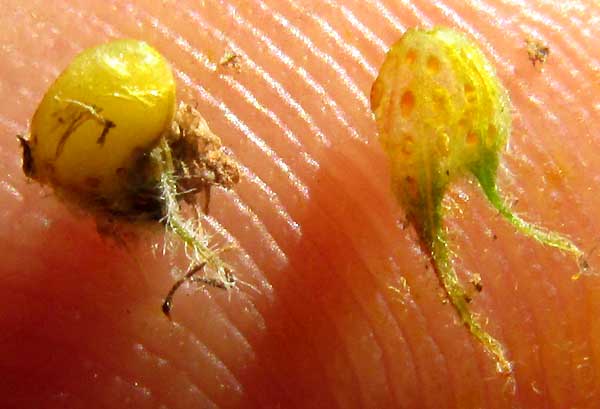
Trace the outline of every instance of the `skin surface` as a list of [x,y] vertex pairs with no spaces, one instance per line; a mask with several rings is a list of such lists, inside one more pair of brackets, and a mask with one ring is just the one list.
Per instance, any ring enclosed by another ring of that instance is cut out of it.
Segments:
[[[455,266],[466,283],[475,272],[481,276],[484,291],[474,296],[472,307],[489,318],[487,329],[504,344],[515,367],[516,384],[512,387],[458,321],[454,309],[445,303],[437,280],[390,191],[387,161],[378,141],[367,95],[388,47],[410,26],[449,25],[472,35],[495,66],[511,97],[514,108],[510,150],[503,156],[498,185],[515,199],[516,212],[570,237],[589,252],[600,241],[597,203],[600,196],[600,66],[595,39],[600,35],[600,8],[591,2],[532,1],[524,5],[511,1],[308,1],[292,0],[175,2],[28,2],[4,0],[0,17],[0,204],[0,297],[5,305],[0,312],[0,408],[314,408],[597,408],[600,389],[600,278],[570,279],[578,269],[571,259],[520,235],[488,206],[476,183],[465,179],[453,187],[446,201],[448,234],[458,256]],[[225,255],[244,284],[230,294],[216,289],[184,289],[176,296],[172,323],[163,316],[159,305],[175,279],[169,267],[184,260],[161,255],[162,228],[128,226],[119,230],[124,245],[98,233],[94,219],[23,177],[16,134],[23,133],[46,89],[78,51],[119,36],[149,41],[174,64],[179,98],[195,104],[242,165],[242,180],[234,192],[213,191],[209,221],[219,240],[239,246]],[[550,56],[543,66],[529,62],[524,39],[530,37],[550,45]],[[239,69],[217,63],[228,49],[238,54]],[[591,254],[590,263],[600,270],[600,256]]]

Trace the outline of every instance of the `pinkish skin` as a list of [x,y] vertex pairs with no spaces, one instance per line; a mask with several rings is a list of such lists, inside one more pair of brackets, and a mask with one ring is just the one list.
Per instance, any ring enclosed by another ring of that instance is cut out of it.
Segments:
[[[515,368],[516,388],[513,395],[492,362],[457,320],[454,309],[445,304],[437,281],[410,228],[401,229],[402,212],[390,191],[387,161],[377,139],[368,101],[370,87],[387,48],[409,26],[439,24],[470,30],[497,69],[514,103],[514,131],[499,179],[500,187],[517,199],[516,211],[570,236],[586,250],[598,243],[600,88],[596,41],[600,34],[600,8],[591,0],[569,10],[549,1],[547,5],[486,1],[469,6],[461,0],[411,3],[384,0],[224,2],[136,2],[29,2],[5,0],[0,25],[0,133],[0,253],[3,257],[0,273],[0,408],[213,408],[360,408],[596,408],[600,389],[600,281],[596,276],[570,280],[577,269],[571,259],[518,234],[490,208],[476,184],[462,181],[449,194],[448,228],[460,261],[456,266],[461,275],[467,270],[481,274],[484,291],[474,297],[473,308],[490,318],[488,330],[504,343]],[[78,51],[113,37],[135,37],[148,41],[174,62],[179,74],[179,97],[194,102],[244,166],[245,176],[234,193],[213,192],[210,214],[241,247],[228,256],[239,277],[259,290],[243,286],[229,296],[221,290],[182,291],[176,297],[172,323],[160,311],[162,299],[173,282],[167,257],[153,256],[148,245],[160,241],[160,231],[149,231],[142,239],[128,238],[128,250],[98,236],[93,220],[73,211],[35,183],[28,183],[20,169],[20,151],[14,135],[24,131],[47,86]],[[543,67],[532,67],[523,41],[530,36],[549,44],[552,53]],[[215,66],[227,49],[240,53],[241,70]]]

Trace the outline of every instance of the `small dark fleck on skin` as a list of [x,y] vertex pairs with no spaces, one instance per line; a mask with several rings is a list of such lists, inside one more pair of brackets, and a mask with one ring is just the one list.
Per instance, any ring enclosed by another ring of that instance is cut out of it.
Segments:
[[479,274],[475,274],[471,277],[470,282],[471,284],[478,293],[479,293],[482,291],[483,287],[481,278]]
[[498,237],[495,233],[493,236],[493,240],[497,240],[498,238]]
[[589,269],[590,267],[590,265],[588,261],[584,259],[580,261],[580,263],[581,267],[584,271]]
[[534,67],[536,66],[536,63],[544,64],[546,61],[550,53],[550,50],[548,46],[536,40],[526,39],[525,41],[527,48],[528,57]]
[[241,66],[240,59],[239,55],[238,55],[231,51],[226,51],[221,59],[220,58],[219,65],[220,65],[224,67],[229,67],[234,69],[239,72],[241,71]]

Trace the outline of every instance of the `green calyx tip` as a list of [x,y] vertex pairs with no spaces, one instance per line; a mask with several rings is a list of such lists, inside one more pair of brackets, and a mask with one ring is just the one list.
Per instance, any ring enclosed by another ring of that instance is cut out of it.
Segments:
[[557,232],[551,231],[524,220],[520,217],[512,212],[504,198],[499,193],[495,179],[495,175],[491,175],[485,172],[474,172],[490,204],[508,221],[522,234],[532,238],[541,244],[555,248],[574,258],[577,263],[579,269],[577,273],[572,276],[576,278],[583,274],[587,274],[591,272],[590,266],[588,264],[585,253],[567,237]]

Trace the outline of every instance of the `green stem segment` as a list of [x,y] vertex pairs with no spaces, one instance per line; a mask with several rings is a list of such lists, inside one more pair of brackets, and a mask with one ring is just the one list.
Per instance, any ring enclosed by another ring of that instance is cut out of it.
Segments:
[[434,184],[429,180],[427,172],[421,172],[419,180],[419,194],[414,202],[410,203],[407,207],[410,211],[409,216],[418,233],[421,244],[430,257],[435,272],[450,302],[457,312],[461,321],[472,335],[481,343],[485,351],[495,360],[497,372],[507,374],[512,374],[512,365],[506,356],[502,344],[485,330],[479,320],[478,315],[471,311],[468,301],[469,297],[460,281],[452,263],[451,251],[443,228],[442,201],[447,186]]
[[508,374],[512,373],[512,366],[509,360],[506,358],[502,344],[485,330],[480,323],[476,314],[471,311],[467,302],[468,297],[453,267],[447,241],[440,225],[433,235],[433,241],[431,244],[431,255],[433,259],[436,273],[450,301],[456,310],[462,322],[473,336],[483,345],[485,350],[494,358],[498,372]]
[[414,225],[420,240],[421,245],[430,257],[435,272],[450,302],[457,312],[461,321],[472,335],[481,343],[485,351],[495,360],[497,372],[507,374],[512,374],[512,365],[505,355],[503,345],[485,330],[479,320],[478,315],[471,311],[468,301],[469,297],[458,276],[452,264],[451,252],[444,231],[442,201],[448,186],[431,176],[437,174],[431,169],[430,162],[424,157],[422,161],[426,164],[417,175],[417,192],[415,196],[403,195],[401,196],[408,199],[404,204],[410,221]]
[[178,192],[175,174],[175,167],[171,150],[166,139],[162,137],[159,147],[152,153],[157,165],[160,176],[160,188],[163,199],[166,226],[177,236],[181,239],[188,250],[188,254],[193,265],[198,265],[206,263],[207,269],[213,271],[219,282],[226,288],[230,286],[230,282],[227,265],[222,261],[217,252],[213,251],[208,244],[208,238],[198,221],[187,220],[182,216],[178,198]]
[[532,238],[541,244],[556,248],[571,256],[577,261],[579,268],[579,272],[573,275],[574,279],[587,272],[590,268],[587,261],[585,253],[567,237],[556,232],[547,230],[532,223],[526,221],[512,212],[508,205],[506,200],[502,197],[499,191],[495,180],[495,176],[490,174],[484,169],[476,169],[472,172],[477,178],[488,200],[496,210],[520,232],[525,235]]

